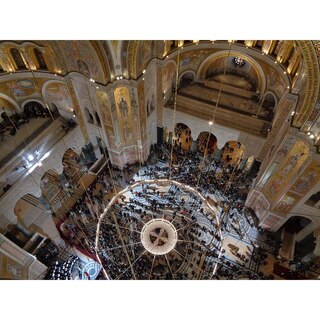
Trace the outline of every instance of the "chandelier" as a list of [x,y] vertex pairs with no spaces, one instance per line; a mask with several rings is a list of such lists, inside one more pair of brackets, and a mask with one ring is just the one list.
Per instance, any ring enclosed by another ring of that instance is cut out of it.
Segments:
[[239,67],[243,67],[246,63],[246,61],[242,58],[238,56],[237,56],[233,58],[233,61],[235,65]]

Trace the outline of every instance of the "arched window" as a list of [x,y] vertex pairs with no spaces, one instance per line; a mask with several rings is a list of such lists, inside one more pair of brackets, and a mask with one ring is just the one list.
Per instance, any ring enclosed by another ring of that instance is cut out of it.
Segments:
[[84,111],[85,111],[86,119],[88,123],[92,124],[94,123],[94,119],[92,115],[89,111],[88,108],[85,108]]
[[18,69],[18,70],[22,70],[27,69],[27,68],[23,59],[19,50],[15,48],[11,48],[13,49],[10,49],[10,52]]
[[34,49],[34,53],[36,57],[38,63],[39,69],[46,70],[48,70],[48,67],[47,66],[44,58],[41,51],[36,48]]
[[101,123],[100,118],[97,112],[95,112],[95,116],[98,126],[102,127],[101,126]]

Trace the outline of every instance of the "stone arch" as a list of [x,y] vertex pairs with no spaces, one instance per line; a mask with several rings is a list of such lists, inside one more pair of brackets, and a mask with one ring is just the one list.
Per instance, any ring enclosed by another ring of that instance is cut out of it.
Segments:
[[53,83],[58,83],[63,85],[67,85],[66,84],[64,81],[60,80],[48,80],[44,82],[41,89],[42,96],[46,97],[46,90],[48,86],[49,85]]
[[212,133],[207,131],[203,131],[199,133],[197,140],[197,150],[198,150],[206,154],[212,154],[218,149],[217,144],[217,137]]
[[43,117],[48,117],[51,115],[50,114],[46,105],[41,101],[39,101],[35,99],[29,99],[23,106],[23,111],[28,118],[36,116],[34,117],[36,117],[40,115]]
[[24,101],[23,102],[21,105],[21,110],[24,111],[25,105],[30,102],[35,102],[40,104],[40,106],[41,104],[43,108],[47,110],[47,106],[46,105],[43,101],[35,99],[28,99]]
[[261,112],[263,112],[264,116],[265,117],[267,121],[272,121],[274,118],[276,111],[277,103],[277,99],[276,95],[272,92],[270,91],[266,91],[261,100],[261,104],[260,104],[262,109]]
[[179,75],[179,77],[178,82],[180,86],[180,84],[183,78],[187,75],[191,76],[190,79],[192,79],[193,82],[196,81],[197,77],[197,75],[195,71],[193,70],[189,70],[191,69],[187,70],[186,70]]
[[69,94],[68,88],[66,83],[60,80],[48,80],[43,84],[42,89],[42,94],[48,104],[51,111],[54,112],[54,109],[51,104],[53,103],[57,108],[58,111],[61,116],[67,119],[72,118],[74,114],[73,111],[73,106],[71,98]]
[[241,142],[237,141],[227,141],[222,149],[222,153],[221,158],[222,159],[224,164],[227,165],[239,165],[243,158],[245,147]]
[[291,219],[289,218],[299,217],[310,220],[311,223],[315,226],[317,225],[317,221],[311,216],[309,216],[306,214],[301,213],[299,214],[294,213],[290,214],[290,212],[282,222],[277,226],[277,230],[278,230],[285,225],[285,223],[289,221]]
[[192,133],[190,127],[183,123],[176,123],[174,130],[174,134],[173,141],[174,144],[181,147],[183,150],[188,151],[191,149],[193,139],[192,138]]
[[21,110],[18,104],[18,103],[8,96],[4,94],[0,93],[0,98],[4,99],[5,100],[12,105],[17,112],[17,113],[21,113]]
[[275,108],[277,107],[278,103],[277,99],[278,100],[274,92],[273,92],[269,90],[267,90],[264,95],[264,97],[268,96],[269,95],[273,97],[275,104]]
[[204,79],[205,77],[206,72],[210,64],[216,60],[222,58],[229,56],[238,56],[242,57],[247,61],[248,61],[255,71],[257,75],[259,80],[258,89],[261,95],[262,93],[263,95],[266,89],[266,78],[264,73],[261,67],[257,61],[252,57],[242,52],[234,50],[231,50],[229,55],[229,50],[222,50],[212,54],[205,59],[203,61],[200,65],[197,71],[197,79]]
[[91,78],[91,73],[89,67],[86,62],[82,59],[77,59],[76,63],[77,65],[78,71],[82,74],[84,74],[87,78]]

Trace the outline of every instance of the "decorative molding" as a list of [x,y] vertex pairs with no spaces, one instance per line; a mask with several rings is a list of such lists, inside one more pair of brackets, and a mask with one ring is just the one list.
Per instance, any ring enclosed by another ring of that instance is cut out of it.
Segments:
[[301,50],[306,69],[307,74],[306,89],[306,93],[304,101],[301,110],[298,110],[298,115],[294,118],[293,126],[300,127],[302,131],[306,132],[310,127],[318,114],[318,111],[315,115],[312,111],[313,110],[318,100],[319,90],[319,65],[316,50],[312,41],[305,41],[299,40],[297,42]]

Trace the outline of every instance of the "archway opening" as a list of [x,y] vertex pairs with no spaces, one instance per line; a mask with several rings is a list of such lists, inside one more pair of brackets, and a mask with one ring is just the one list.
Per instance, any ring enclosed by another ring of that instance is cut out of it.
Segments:
[[180,80],[179,85],[180,87],[189,86],[187,85],[192,85],[195,79],[194,78],[194,74],[191,72],[187,72],[183,74]]
[[192,140],[191,129],[186,125],[182,123],[177,123],[174,131],[174,135],[173,142],[175,146],[179,147],[183,150],[188,151],[191,149],[192,144]]
[[257,92],[259,85],[259,76],[256,70],[253,66],[251,62],[247,60],[247,58],[240,53],[234,52],[229,56],[221,56],[214,59],[208,63],[206,68],[204,78],[211,81],[225,84],[225,85],[248,91],[253,92]]
[[229,165],[234,166],[238,166],[242,160],[245,149],[244,145],[237,141],[227,141],[222,149],[222,154],[221,159],[224,166],[228,166]]
[[24,107],[24,115],[28,118],[36,118],[41,117],[46,118],[44,117],[49,117],[49,111],[40,104],[39,102],[35,101],[29,101],[31,102],[27,102]]
[[19,50],[15,48],[11,48],[10,51],[11,55],[18,70],[26,70],[27,68],[26,64],[25,63]]
[[201,132],[198,137],[197,140],[197,150],[205,154],[205,155],[209,154],[213,154],[216,151],[217,147],[217,139],[215,135],[209,132]]
[[289,260],[300,259],[313,253],[316,245],[314,235],[313,229],[313,225],[312,221],[308,218],[301,216],[292,216],[286,221],[280,229],[282,236],[283,245],[280,251],[280,255],[285,258]]
[[88,109],[89,108],[84,108],[85,114],[86,119],[87,123],[92,124],[94,124],[94,119],[92,115]]
[[101,127],[101,121],[99,116],[97,112],[95,112],[95,115],[96,121],[99,127]]
[[291,217],[285,222],[283,226],[282,226],[284,230],[292,234],[294,234],[298,233],[304,228],[312,222],[311,220],[305,217],[299,216],[295,216]]
[[43,70],[48,70],[48,68],[44,58],[42,52],[36,48],[34,50],[34,54],[35,54],[38,65],[38,69]]

